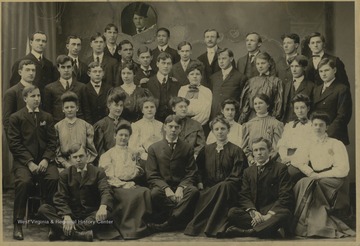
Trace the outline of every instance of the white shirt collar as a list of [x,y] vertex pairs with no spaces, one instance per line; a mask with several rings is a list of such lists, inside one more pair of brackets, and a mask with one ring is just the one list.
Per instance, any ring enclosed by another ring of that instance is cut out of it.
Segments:
[[322,58],[325,52],[324,51],[323,49],[319,54],[311,54],[314,55],[319,55],[319,58]]
[[22,79],[21,78],[20,82],[24,87],[32,85],[32,83],[27,82]]
[[169,143],[171,142],[176,144],[178,140],[178,137],[173,141],[170,140],[165,136],[166,141]]
[[69,54],[68,55],[69,57],[76,60],[78,63],[78,57],[75,57]]
[[210,48],[207,47],[207,53],[216,53],[217,49],[218,51],[218,47],[216,44],[214,47]]
[[224,70],[222,68],[222,72],[223,76],[228,75],[231,71],[233,67],[232,68],[232,64],[230,67]]
[[257,56],[260,52],[260,50],[257,50],[255,53],[251,54],[252,53],[248,53],[249,58],[252,54],[255,58],[255,56]]
[[324,83],[324,87],[328,88],[329,87],[330,87],[333,82],[334,82],[336,78],[333,78],[331,81]]
[[261,164],[257,162],[256,161],[256,166],[264,166],[269,162],[269,158],[262,164]]
[[73,85],[72,84],[72,78],[71,78],[67,80],[66,80],[60,77],[59,80],[63,87],[66,88],[66,81],[67,81],[69,82],[69,86]]
[[26,105],[27,108],[29,113],[35,112],[39,112],[39,108],[38,107],[33,110]]
[[168,45],[167,43],[166,45],[162,46],[158,46],[158,49],[161,50],[165,51],[167,49]]
[[87,165],[86,163],[83,169],[77,168],[77,172],[82,172],[82,170],[87,171]]
[[269,113],[268,112],[264,114],[262,114],[256,113],[256,116],[260,118],[262,118],[267,117]]
[[301,83],[304,79],[304,75],[301,76],[297,78],[293,78],[293,81],[294,79],[297,83]]
[[288,60],[293,58],[297,56],[299,54],[296,53],[292,55],[287,55],[287,53],[285,57],[286,59],[287,62]]
[[158,72],[156,76],[157,76],[157,78],[162,85],[163,81],[164,77],[165,77],[167,82],[168,78],[168,75],[165,76],[159,72]]
[[142,65],[140,66],[142,70],[147,71],[153,70],[152,69],[150,65],[148,68],[146,68]]
[[31,50],[31,52],[38,60],[40,56],[43,58],[44,58],[44,55],[37,52],[33,50]]
[[103,52],[102,54],[98,55],[93,54],[94,61],[97,61],[96,57],[99,57],[100,61],[101,62],[102,62],[104,54]]
[[[92,81],[90,81],[92,85],[94,88],[95,89],[100,89],[101,88],[102,82],[100,81],[99,83],[95,83]],[[99,85],[100,87],[95,87],[95,85]]]

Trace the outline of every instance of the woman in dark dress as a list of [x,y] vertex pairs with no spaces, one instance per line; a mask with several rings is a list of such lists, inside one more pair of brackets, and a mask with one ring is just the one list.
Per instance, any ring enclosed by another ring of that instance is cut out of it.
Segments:
[[204,234],[209,237],[215,237],[220,233],[224,231],[224,227],[228,210],[233,206],[237,198],[237,192],[240,186],[240,180],[244,169],[247,165],[245,156],[241,148],[234,144],[228,141],[228,135],[230,127],[229,122],[222,116],[218,116],[209,124],[216,138],[216,142],[205,146],[200,152],[196,160],[199,170],[199,180],[198,187],[201,192],[197,205],[195,209],[194,217],[185,229],[184,234],[194,236]]

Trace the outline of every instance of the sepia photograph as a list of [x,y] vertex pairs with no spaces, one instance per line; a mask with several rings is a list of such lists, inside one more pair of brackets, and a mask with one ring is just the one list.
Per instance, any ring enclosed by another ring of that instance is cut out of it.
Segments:
[[358,61],[358,24],[357,1],[96,1],[35,2],[1,1],[1,66],[2,126],[1,241],[3,245],[27,245],[41,242],[162,244],[187,243],[194,245],[213,243],[224,245],[309,244],[357,245],[357,190],[358,185],[356,164],[357,136],[356,126]]

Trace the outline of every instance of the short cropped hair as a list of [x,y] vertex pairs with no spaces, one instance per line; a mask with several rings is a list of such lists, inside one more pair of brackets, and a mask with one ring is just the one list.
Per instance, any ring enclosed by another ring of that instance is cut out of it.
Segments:
[[23,66],[30,65],[35,65],[35,63],[31,60],[27,60],[27,59],[25,60],[21,60],[18,67],[18,70],[22,70]]
[[325,122],[327,126],[330,124],[330,119],[329,115],[325,112],[321,111],[315,111],[317,112],[313,112],[310,117],[311,122],[312,122],[316,119],[317,119],[321,120]]
[[220,36],[218,31],[212,28],[210,29],[206,29],[204,32],[204,37],[207,32],[212,32],[212,31],[216,32],[217,38],[221,37]]
[[217,123],[219,122],[225,125],[226,125],[227,129],[230,129],[231,126],[228,120],[222,115],[219,115],[217,116],[211,121],[209,125],[210,125],[210,129],[213,130],[213,126]]
[[90,43],[95,40],[99,37],[101,37],[105,43],[106,41],[106,37],[102,34],[98,32],[95,33],[95,34],[90,37]]
[[35,85],[28,85],[27,87],[26,85],[22,92],[23,99],[24,98],[28,96],[28,94],[37,89],[40,89]]
[[140,47],[139,47],[137,51],[137,55],[139,56],[143,53],[149,52],[149,53],[152,57],[152,50],[146,46],[142,46]]
[[172,62],[172,58],[170,54],[166,52],[162,52],[158,55],[157,60],[158,63],[160,60],[165,60],[170,59]]
[[309,97],[310,96],[308,96],[304,94],[300,93],[296,95],[295,95],[292,100],[291,102],[293,105],[297,102],[304,102],[307,107],[310,107],[311,103],[311,101]]
[[285,38],[287,38],[291,39],[295,42],[294,43],[300,44],[300,38],[298,34],[293,33],[289,33],[287,34],[283,34],[281,37],[282,42]]
[[120,125],[115,128],[115,134],[116,136],[117,132],[123,129],[125,129],[129,131],[129,135],[133,134],[132,133],[132,129],[130,124],[128,123],[121,123]]
[[181,118],[178,116],[174,114],[167,116],[164,122],[165,125],[173,121],[179,125],[181,125]]
[[271,141],[263,137],[259,137],[254,139],[251,141],[251,148],[252,150],[252,146],[257,143],[262,142],[266,143],[266,145],[269,151],[273,150],[272,149],[272,145]]
[[63,64],[70,61],[72,65],[74,65],[73,62],[72,58],[66,55],[59,55],[56,59],[56,63],[58,67]]
[[122,40],[119,44],[120,50],[122,50],[122,46],[126,44],[130,44],[132,47],[133,49],[133,44],[128,40],[124,39],[126,40]]
[[183,41],[179,43],[177,47],[178,50],[181,50],[182,47],[186,45],[189,45],[191,50],[192,48],[192,46],[190,42],[186,41]]
[[88,72],[90,72],[92,68],[99,67],[101,67],[103,70],[103,67],[99,62],[95,61],[93,62],[91,62],[88,66]]
[[324,44],[325,42],[325,38],[321,33],[317,32],[312,32],[314,33],[309,34],[308,39],[308,43],[310,43],[310,39],[314,37],[320,37],[321,40]]
[[70,40],[73,39],[80,39],[81,43],[82,42],[82,38],[76,35],[72,35],[68,36],[66,40],[66,44],[69,44]]
[[245,37],[247,37],[252,34],[253,34],[257,35],[258,39],[258,42],[261,43],[262,43],[262,38],[259,33],[255,32],[251,32],[247,33]]
[[118,28],[115,24],[111,23],[110,23],[106,25],[104,31],[105,33],[108,29],[109,30],[112,28],[114,28],[116,32],[118,32]]
[[40,34],[45,35],[46,39],[47,42],[47,35],[42,31],[36,31],[32,33],[29,37],[30,41],[33,41],[34,39],[35,34]]
[[227,52],[230,58],[231,56],[233,59],[234,55],[233,51],[227,48],[220,48],[217,50],[217,54],[218,56],[222,53]]
[[156,34],[157,34],[161,31],[162,31],[166,32],[169,38],[170,38],[170,33],[169,29],[168,29],[164,27],[160,27],[159,29],[158,27]]
[[227,104],[229,104],[234,105],[236,113],[238,111],[240,106],[239,104],[236,100],[232,99],[227,99],[225,100],[221,103],[221,109],[224,109]]
[[78,95],[77,97],[76,93],[75,93],[71,91],[68,91],[64,93],[61,97],[62,105],[66,104],[64,103],[67,102],[74,102],[77,106],[79,102]]

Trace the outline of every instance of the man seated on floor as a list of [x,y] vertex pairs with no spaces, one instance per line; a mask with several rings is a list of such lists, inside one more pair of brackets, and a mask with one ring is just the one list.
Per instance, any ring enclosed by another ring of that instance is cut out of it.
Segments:
[[252,149],[256,164],[246,169],[243,175],[243,182],[241,188],[239,200],[240,207],[235,207],[229,210],[228,217],[229,226],[224,234],[224,237],[253,237],[267,238],[276,236],[279,228],[285,227],[290,221],[294,202],[293,198],[292,187],[286,165],[277,162],[269,159],[272,143],[268,140],[261,137],[254,140],[252,144]]
[[170,115],[165,119],[164,128],[165,135],[164,139],[151,145],[148,150],[148,157],[146,165],[147,180],[151,190],[151,196],[154,214],[157,218],[163,224],[148,224],[149,228],[154,232],[159,232],[179,230],[184,229],[188,222],[192,219],[196,202],[199,196],[199,191],[194,185],[197,172],[197,167],[194,160],[194,154],[193,147],[187,143],[179,139],[179,135],[181,131],[181,119],[175,115]]
[[104,170],[87,163],[87,154],[85,148],[80,144],[76,143],[71,146],[69,150],[69,155],[70,161],[73,165],[61,172],[57,191],[54,197],[54,206],[46,204],[42,205],[39,209],[39,214],[48,221],[51,226],[48,237],[50,241],[61,239],[69,239],[83,241],[93,241],[93,230],[97,224],[103,224],[112,208],[113,199]]

